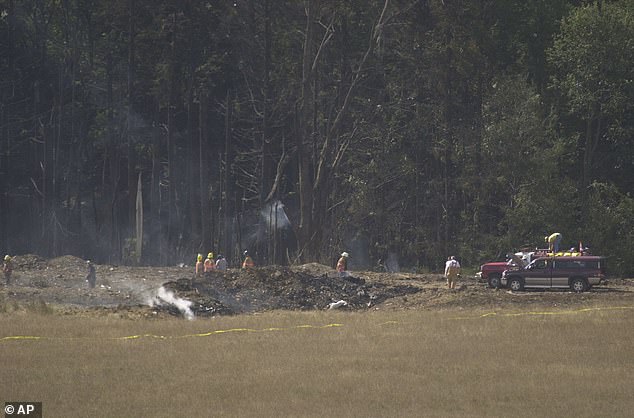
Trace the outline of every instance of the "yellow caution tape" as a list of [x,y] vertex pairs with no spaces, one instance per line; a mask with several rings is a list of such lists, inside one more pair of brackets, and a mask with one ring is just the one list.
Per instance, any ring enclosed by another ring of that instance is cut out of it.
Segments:
[[287,328],[279,328],[275,327],[262,329],[238,328],[216,330],[203,333],[190,334],[177,336],[166,336],[151,334],[142,334],[119,337],[104,338],[88,337],[56,337],[34,336],[8,336],[0,338],[0,342],[14,340],[53,340],[58,339],[71,340],[88,339],[111,340],[133,340],[146,338],[161,339],[177,339],[197,337],[206,337],[214,335],[229,333],[240,332],[248,333],[251,332],[260,332],[283,331],[295,329],[321,329],[335,327],[343,327],[343,324],[334,323],[325,325],[299,325]]
[[6,336],[8,337],[4,337],[0,340],[25,340],[27,339],[32,340],[36,340],[45,338],[46,337],[30,336]]
[[534,316],[563,315],[568,315],[584,313],[594,311],[600,311],[621,310],[634,309],[634,306],[620,306],[616,307],[602,307],[586,308],[574,310],[548,311],[533,311],[525,312],[505,313],[491,312],[475,316],[449,318],[453,320],[468,319],[476,319],[489,317],[493,316],[502,317]]
[[[61,337],[29,336],[25,335],[7,336],[0,338],[0,342],[18,340],[53,340],[57,339],[70,340],[90,339],[109,340],[133,340],[146,338],[161,339],[177,339],[199,337],[206,337],[228,333],[250,333],[265,332],[284,331],[296,329],[322,329],[336,327],[343,327],[343,324],[335,323],[324,325],[299,325],[292,327],[285,328],[273,327],[261,329],[240,328],[213,330],[208,332],[175,336],[166,336],[151,334],[142,334],[119,337],[104,338],[86,337]],[[634,309],[634,306],[619,306],[617,307],[602,307],[586,308],[574,310],[544,311],[513,312],[507,313],[490,312],[474,316],[453,317],[448,319],[455,320],[477,319],[491,317],[545,316],[566,315],[585,313],[595,311],[625,310]],[[403,323],[398,321],[390,320],[378,325],[389,325]]]

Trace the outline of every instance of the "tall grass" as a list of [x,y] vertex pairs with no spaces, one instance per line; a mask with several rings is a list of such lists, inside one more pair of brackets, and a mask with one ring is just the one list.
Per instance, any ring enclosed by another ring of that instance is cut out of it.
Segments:
[[[65,318],[53,315],[24,314],[0,316],[0,336],[25,335],[49,337],[37,340],[0,340],[0,395],[7,401],[23,400],[42,401],[46,417],[245,416],[320,416],[539,417],[632,417],[634,402],[630,394],[634,368],[633,310],[600,310],[583,312],[561,311],[562,315],[543,315],[479,317],[477,312],[453,311],[442,312],[340,313],[281,313],[196,320],[135,321],[103,318]],[[200,336],[194,334],[245,328],[250,329]],[[119,337],[153,334],[153,336],[124,339]],[[343,326],[318,328],[334,322]]]

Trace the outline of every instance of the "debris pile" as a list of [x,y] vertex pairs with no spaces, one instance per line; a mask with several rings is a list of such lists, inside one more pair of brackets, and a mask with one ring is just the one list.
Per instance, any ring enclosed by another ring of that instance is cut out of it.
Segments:
[[352,276],[346,277],[332,277],[327,274],[315,275],[306,270],[277,266],[270,266],[255,269],[224,272],[214,271],[206,277],[194,280],[182,279],[166,283],[165,287],[175,292],[178,296],[193,302],[191,307],[196,316],[207,316],[221,314],[231,314],[282,309],[287,310],[315,310],[328,309],[334,303],[340,309],[364,309],[396,296],[403,296],[419,292],[420,288],[408,285],[389,285],[378,283],[367,283],[364,279]]

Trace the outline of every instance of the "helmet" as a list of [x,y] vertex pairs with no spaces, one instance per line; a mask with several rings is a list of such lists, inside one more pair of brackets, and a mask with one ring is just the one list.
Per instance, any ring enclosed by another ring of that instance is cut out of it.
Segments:
[[246,249],[243,254],[246,256],[247,254],[248,256],[248,252]]
[[213,259],[214,257],[213,252],[209,252],[207,256],[208,259]]
[[346,252],[344,252],[340,255],[343,257],[349,257],[349,254]]
[[204,260],[203,259],[203,258],[202,254],[198,254],[197,256],[197,260],[200,261]]
[[5,255],[4,257],[4,261],[10,261],[11,257],[9,255]]

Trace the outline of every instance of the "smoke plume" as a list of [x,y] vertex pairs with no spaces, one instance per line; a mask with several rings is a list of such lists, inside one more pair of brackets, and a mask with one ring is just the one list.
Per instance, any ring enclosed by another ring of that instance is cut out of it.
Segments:
[[194,320],[194,314],[191,308],[192,302],[175,296],[173,292],[168,290],[161,286],[157,291],[155,295],[148,297],[147,304],[152,307],[155,306],[160,306],[166,304],[171,305],[175,307],[183,314],[186,319],[190,320]]

